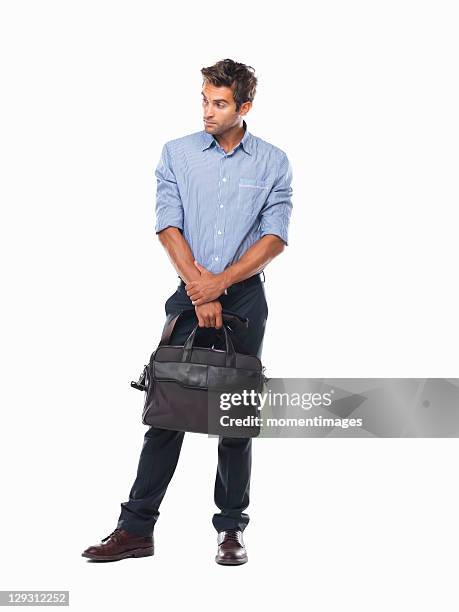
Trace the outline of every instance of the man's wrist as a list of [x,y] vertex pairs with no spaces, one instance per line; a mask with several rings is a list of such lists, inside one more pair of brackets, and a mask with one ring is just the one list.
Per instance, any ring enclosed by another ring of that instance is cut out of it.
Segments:
[[227,288],[231,286],[234,282],[233,272],[231,268],[232,267],[230,267],[225,269],[225,270],[221,272],[223,293],[225,293]]
[[221,303],[219,297],[217,298],[215,298],[202,303],[198,305],[194,305],[195,310],[201,306],[203,306],[207,304],[217,303],[221,305]]

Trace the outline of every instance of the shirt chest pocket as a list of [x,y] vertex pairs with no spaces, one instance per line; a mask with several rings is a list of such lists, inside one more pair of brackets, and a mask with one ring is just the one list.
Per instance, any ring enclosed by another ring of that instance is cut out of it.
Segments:
[[247,215],[254,215],[258,213],[266,199],[269,190],[267,182],[258,179],[241,177],[239,180],[237,209],[240,214]]

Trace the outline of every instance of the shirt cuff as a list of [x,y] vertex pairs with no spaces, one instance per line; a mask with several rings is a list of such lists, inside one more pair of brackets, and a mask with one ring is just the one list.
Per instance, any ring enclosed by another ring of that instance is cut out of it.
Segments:
[[282,240],[285,244],[285,246],[288,246],[288,238],[287,231],[281,229],[276,227],[276,228],[269,229],[271,228],[265,228],[261,231],[261,235],[260,238],[266,235],[274,234],[275,235],[282,239]]
[[164,218],[162,219],[158,217],[157,221],[156,222],[155,230],[156,234],[157,234],[164,229],[168,227],[175,227],[179,229],[183,232],[183,224],[181,220],[182,219],[175,219],[177,220]]

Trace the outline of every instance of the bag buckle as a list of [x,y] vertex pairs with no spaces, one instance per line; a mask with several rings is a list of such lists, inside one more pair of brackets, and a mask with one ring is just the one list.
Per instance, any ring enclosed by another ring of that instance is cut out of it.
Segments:
[[147,391],[147,387],[145,384],[147,365],[145,365],[141,375],[140,376],[139,380],[137,382],[133,381],[131,381],[130,386],[134,388],[141,391]]

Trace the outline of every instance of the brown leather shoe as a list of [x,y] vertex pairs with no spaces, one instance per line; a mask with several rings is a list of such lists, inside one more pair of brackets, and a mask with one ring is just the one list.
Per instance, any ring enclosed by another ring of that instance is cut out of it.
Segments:
[[218,545],[218,552],[215,558],[215,561],[220,564],[227,565],[237,565],[245,563],[249,560],[248,559],[243,541],[242,531],[237,529],[230,529],[218,533],[217,541]]
[[142,557],[154,555],[154,547],[153,536],[140,536],[128,532],[122,529],[116,528],[110,535],[103,539],[101,544],[89,547],[81,555],[92,560],[112,561],[132,557]]

